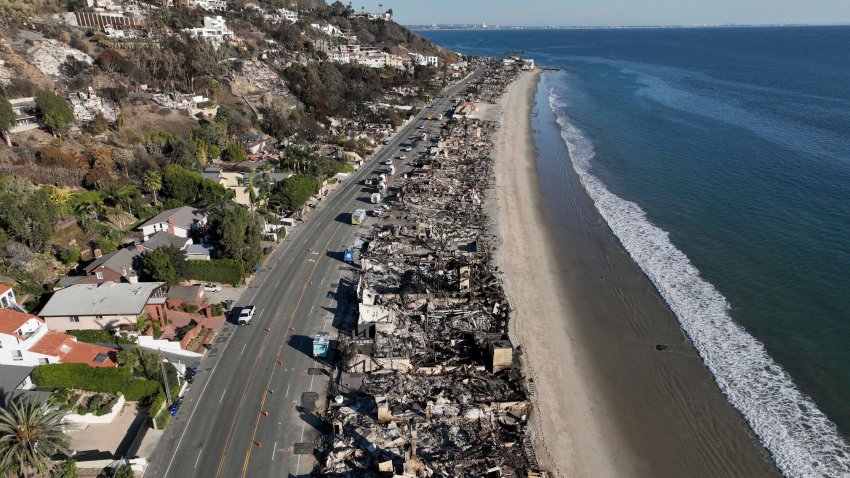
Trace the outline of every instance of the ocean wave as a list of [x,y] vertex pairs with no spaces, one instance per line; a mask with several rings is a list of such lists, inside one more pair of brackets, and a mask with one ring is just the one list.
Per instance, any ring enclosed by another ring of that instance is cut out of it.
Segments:
[[671,309],[729,402],[741,413],[784,475],[790,477],[850,477],[850,447],[833,423],[820,411],[812,400],[799,391],[788,374],[768,354],[764,346],[730,318],[728,301],[711,284],[704,280],[685,254],[672,244],[666,231],[652,224],[638,204],[623,199],[610,192],[600,180],[591,173],[591,161],[595,154],[592,143],[570,120],[564,110],[565,105],[554,90],[549,91],[549,104],[555,113],[575,171],[597,209],[628,252],[653,283]]

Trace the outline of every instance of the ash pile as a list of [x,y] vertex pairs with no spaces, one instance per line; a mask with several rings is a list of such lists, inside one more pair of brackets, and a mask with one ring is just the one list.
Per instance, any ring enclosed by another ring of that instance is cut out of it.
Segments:
[[[526,430],[531,409],[528,399],[533,389],[521,372],[519,351],[507,336],[510,307],[491,263],[487,218],[483,209],[483,189],[490,185],[492,141],[497,124],[473,119],[446,122],[432,140],[437,145],[412,161],[412,167],[394,187],[378,184],[384,200],[375,222],[363,223],[357,249],[357,318],[344,326],[339,339],[340,362],[329,391],[329,407],[324,418],[328,426],[317,451],[318,461],[314,475],[336,477],[548,477],[539,469]],[[476,95],[492,98],[508,83],[510,72],[490,71],[475,87]]]

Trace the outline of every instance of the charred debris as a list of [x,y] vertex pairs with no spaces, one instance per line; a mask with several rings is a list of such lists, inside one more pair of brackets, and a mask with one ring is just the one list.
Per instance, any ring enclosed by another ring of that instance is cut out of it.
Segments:
[[[389,187],[377,177],[368,187],[383,194],[383,201],[371,215],[380,217],[361,224],[353,267],[357,280],[352,287],[349,319],[341,326],[336,349],[337,361],[328,392],[327,409],[322,412],[326,431],[316,449],[318,461],[313,475],[335,477],[549,477],[539,469],[525,428],[532,412],[529,400],[533,388],[521,371],[521,349],[511,342],[507,332],[511,309],[491,260],[492,244],[484,202],[484,191],[491,183],[493,138],[497,123],[476,118],[474,112],[430,127],[431,143],[420,156],[408,160],[411,167]],[[468,89],[468,97],[458,98],[458,107],[496,101],[515,74],[495,64]]]

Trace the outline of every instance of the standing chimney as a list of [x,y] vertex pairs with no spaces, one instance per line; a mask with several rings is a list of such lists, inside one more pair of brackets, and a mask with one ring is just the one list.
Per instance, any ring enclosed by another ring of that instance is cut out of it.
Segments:
[[167,221],[168,226],[168,230],[169,234],[173,235],[177,235],[175,233],[174,222],[173,218],[169,218]]
[[97,248],[99,249],[94,249],[94,251],[93,251],[95,259],[101,258],[102,257],[102,253],[101,249]]

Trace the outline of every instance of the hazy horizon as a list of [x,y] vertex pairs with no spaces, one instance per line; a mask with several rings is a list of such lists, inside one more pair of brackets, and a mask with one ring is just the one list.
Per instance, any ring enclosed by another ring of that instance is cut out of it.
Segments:
[[812,0],[805,2],[797,0],[720,0],[697,2],[687,5],[675,0],[572,0],[568,5],[559,0],[527,0],[523,2],[504,0],[489,0],[485,3],[466,1],[432,0],[426,3],[419,0],[362,0],[351,5],[358,11],[362,5],[369,11],[377,11],[380,4],[385,9],[392,8],[398,23],[419,25],[436,24],[477,24],[523,26],[684,26],[743,24],[835,24],[850,23],[850,2],[843,0]]

